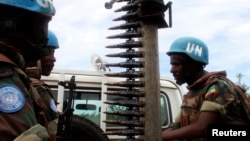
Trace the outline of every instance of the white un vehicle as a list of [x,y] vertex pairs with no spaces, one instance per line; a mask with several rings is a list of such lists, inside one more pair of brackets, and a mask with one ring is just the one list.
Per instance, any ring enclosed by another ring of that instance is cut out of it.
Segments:
[[[57,83],[60,81],[69,81],[74,74],[75,78],[76,87],[75,91],[73,104],[74,106],[74,114],[85,118],[76,118],[73,126],[80,128],[83,128],[78,130],[83,130],[90,133],[93,138],[101,136],[100,132],[109,130],[119,128],[118,126],[104,123],[103,121],[107,119],[110,120],[122,117],[117,116],[107,116],[103,111],[112,110],[121,110],[125,107],[119,106],[112,106],[104,103],[104,101],[118,99],[116,100],[122,99],[122,97],[104,94],[107,90],[118,90],[122,88],[104,85],[104,83],[109,82],[117,82],[120,78],[116,78],[108,77],[103,74],[108,72],[98,71],[88,71],[70,70],[66,70],[54,69],[49,77],[42,77],[42,80],[46,82],[50,87],[52,91],[54,96],[59,103],[57,107],[61,113],[65,107],[63,107],[64,103],[67,102],[67,98],[69,93],[69,89],[65,88]],[[182,101],[183,89],[175,83],[175,82],[172,78],[164,76],[160,76],[160,97],[161,117],[162,129],[167,128],[174,119],[178,113]],[[74,132],[72,136],[76,136],[80,138],[90,138],[92,137],[87,137],[79,132],[78,134]],[[109,140],[117,140],[121,138],[120,136],[113,136],[108,136]],[[99,137],[99,140],[106,140],[102,137]],[[100,133],[93,133],[89,131],[96,130],[92,132],[98,132]],[[83,120],[89,122],[87,123],[81,122]],[[89,140],[95,141],[94,138]],[[87,124],[90,123],[91,125]]]

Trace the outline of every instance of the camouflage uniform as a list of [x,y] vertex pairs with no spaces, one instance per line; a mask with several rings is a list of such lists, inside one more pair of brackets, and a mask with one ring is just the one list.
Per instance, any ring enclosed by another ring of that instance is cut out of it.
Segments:
[[39,111],[37,114],[39,123],[44,126],[47,127],[49,122],[54,120],[58,118],[59,114],[58,110],[57,112],[56,103],[57,103],[52,94],[50,89],[48,85],[46,84],[41,80],[40,79],[41,75],[40,70],[36,67],[31,67],[33,68],[28,68],[26,69],[26,73],[29,77],[31,81],[31,85],[36,89],[33,91],[37,91],[38,95],[34,96],[35,97],[36,107],[37,111]]
[[[198,118],[200,113],[204,111],[208,111],[215,112],[220,114],[220,119],[219,123],[229,123],[233,124],[237,123],[244,123],[247,119],[246,113],[245,113],[241,102],[237,93],[230,84],[221,79],[215,76],[222,76],[226,77],[226,71],[222,71],[220,72],[213,72],[205,74],[202,78],[199,79],[191,85],[187,87],[189,91],[183,98],[183,102],[181,106],[181,111],[179,115],[176,119],[176,122],[171,125],[174,128],[179,128],[196,122]],[[202,139],[195,139],[198,140],[204,140]]]
[[[17,53],[17,55],[13,54],[12,60],[4,54],[0,53],[0,72],[1,70],[0,77],[0,118],[0,137],[1,141],[11,141],[23,132],[31,127],[37,123],[34,110],[31,96],[30,92],[30,88],[27,77],[20,68],[24,62],[21,55]],[[0,48],[2,49],[6,48],[5,43],[0,43]]]
[[0,140],[3,141],[25,141],[29,140],[36,141],[47,140],[48,134],[45,128],[38,124],[36,117],[36,112],[34,108],[34,98],[35,92],[30,85],[29,80],[26,75],[22,70],[24,68],[24,64],[31,61],[35,61],[39,59],[44,55],[43,48],[47,43],[47,34],[48,23],[55,14],[55,8],[51,0],[0,0],[0,17],[1,21],[0,36],[0,52],[1,56],[0,63],[0,115]]
[[46,106],[43,108],[45,116],[46,114],[47,120],[49,122],[57,118],[58,118],[58,112],[56,106],[57,103],[54,98],[48,85],[44,83],[44,82],[37,79],[31,78],[32,82],[31,81],[32,86],[34,86],[38,92],[40,97],[43,101],[45,105]]

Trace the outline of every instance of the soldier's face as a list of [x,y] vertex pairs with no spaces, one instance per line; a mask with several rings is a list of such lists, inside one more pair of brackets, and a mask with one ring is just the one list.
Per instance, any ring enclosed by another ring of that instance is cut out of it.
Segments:
[[182,85],[184,82],[185,84],[185,77],[184,79],[185,73],[184,75],[183,60],[183,56],[179,54],[173,54],[171,55],[170,56],[170,61],[171,67],[170,71],[173,75],[174,79],[175,79],[177,84]]
[[16,33],[20,39],[24,41],[21,49],[20,50],[26,62],[39,60],[44,55],[42,49],[47,45],[48,37],[47,38],[48,32],[48,24],[50,20],[50,17],[47,17],[33,12],[24,12],[22,13],[16,17],[17,21],[17,26]]
[[201,65],[200,63],[193,60],[187,56],[186,55],[175,53],[177,54],[171,54],[170,57],[171,70],[169,71],[173,74],[175,81],[176,79],[176,83],[180,85],[185,83],[190,84],[191,84],[197,79],[197,75],[200,73],[201,69]]
[[55,50],[51,48],[52,49],[48,49],[49,53],[48,51],[48,54],[41,59],[41,63],[42,75],[49,76],[54,66],[54,62],[56,62],[56,60],[54,54]]

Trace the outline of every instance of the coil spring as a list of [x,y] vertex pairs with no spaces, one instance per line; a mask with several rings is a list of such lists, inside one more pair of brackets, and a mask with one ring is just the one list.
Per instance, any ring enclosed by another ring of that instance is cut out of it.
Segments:
[[105,74],[106,76],[113,77],[119,77],[126,78],[126,81],[115,82],[109,83],[105,83],[105,85],[112,86],[124,87],[126,90],[108,91],[104,94],[111,95],[115,95],[122,96],[126,97],[126,100],[112,101],[106,101],[103,103],[114,105],[125,106],[127,110],[117,111],[106,111],[105,114],[115,115],[119,115],[125,118],[121,120],[106,120],[102,122],[111,124],[115,124],[118,126],[126,127],[124,128],[107,131],[103,134],[110,135],[115,135],[126,136],[126,141],[131,141],[140,140],[135,138],[135,136],[140,135],[144,135],[144,131],[143,129],[144,123],[141,117],[144,117],[144,112],[140,111],[141,107],[144,107],[144,102],[140,101],[140,97],[144,97],[145,93],[143,90],[144,85],[144,81],[139,81],[138,78],[144,77],[144,72],[139,70],[139,69],[144,67],[143,56],[144,58],[144,53],[138,49],[143,47],[143,43],[135,38],[140,38],[144,35],[139,30],[141,26],[140,21],[137,20],[138,16],[138,12],[139,0],[116,0],[116,2],[126,2],[126,5],[121,7],[120,9],[115,10],[115,12],[126,12],[126,14],[119,17],[120,18],[113,19],[113,21],[125,21],[125,23],[120,25],[109,28],[111,30],[123,29],[127,31],[120,34],[106,37],[109,39],[114,39],[118,38],[122,39],[126,39],[126,41],[122,43],[113,45],[106,46],[106,48],[112,49],[113,48],[118,48],[125,49],[125,51],[120,53],[108,54],[105,56],[110,57],[117,57],[127,59],[123,62],[117,63],[110,63],[106,64],[106,67],[119,67],[127,69],[123,72],[109,73]]

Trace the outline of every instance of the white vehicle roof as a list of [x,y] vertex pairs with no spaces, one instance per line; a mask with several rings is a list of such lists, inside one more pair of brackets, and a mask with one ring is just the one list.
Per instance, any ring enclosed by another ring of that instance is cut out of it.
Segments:
[[[47,81],[48,85],[49,83],[55,80],[65,81],[70,80],[71,76],[74,75],[75,75],[75,82],[88,83],[101,83],[104,76],[107,78],[107,82],[114,82],[126,80],[126,78],[111,77],[107,77],[103,74],[110,72],[98,71],[79,70],[61,69],[54,69],[49,77],[42,76],[42,79]],[[173,88],[174,89],[179,88],[182,93],[184,91],[174,82],[176,81],[172,78],[167,76],[160,76],[160,86],[163,87]],[[64,76],[63,80],[61,80],[59,76],[63,74]]]

